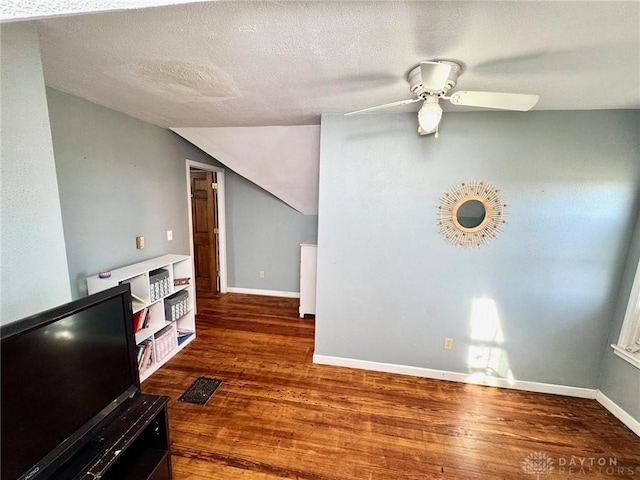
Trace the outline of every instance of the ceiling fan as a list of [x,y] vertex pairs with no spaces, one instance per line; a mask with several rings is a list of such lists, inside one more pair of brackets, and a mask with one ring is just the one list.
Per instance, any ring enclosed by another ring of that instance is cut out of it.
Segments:
[[346,116],[410,104],[421,101],[423,105],[418,112],[418,133],[424,135],[435,133],[437,139],[439,125],[443,111],[439,104],[440,99],[448,100],[454,105],[490,108],[504,110],[527,111],[534,107],[539,99],[539,95],[472,91],[457,91],[449,95],[449,91],[455,86],[462,71],[461,65],[452,61],[441,60],[443,61],[424,61],[412,69],[407,76],[411,92],[416,98],[408,99],[346,113]]

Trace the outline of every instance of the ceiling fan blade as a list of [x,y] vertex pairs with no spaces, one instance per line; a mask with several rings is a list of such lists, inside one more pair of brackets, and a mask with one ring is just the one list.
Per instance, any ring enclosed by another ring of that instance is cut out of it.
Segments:
[[421,82],[425,89],[432,91],[439,91],[445,89],[451,70],[451,65],[444,63],[428,61],[420,62]]
[[534,107],[539,100],[539,96],[534,94],[520,94],[470,91],[457,91],[448,98],[452,104],[457,105],[491,108],[496,109],[522,111],[527,111]]
[[423,100],[419,98],[410,99],[394,102],[377,106],[355,111],[343,114],[344,116],[348,116],[372,111],[384,109],[399,106],[405,105],[417,102]]

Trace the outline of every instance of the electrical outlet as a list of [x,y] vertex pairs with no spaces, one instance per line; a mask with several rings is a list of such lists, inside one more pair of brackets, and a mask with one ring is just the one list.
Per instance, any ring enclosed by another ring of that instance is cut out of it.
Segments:
[[172,230],[167,230],[167,241],[172,241],[173,239],[173,235]]
[[265,271],[260,271],[259,273],[259,277],[261,278],[265,278]]
[[136,237],[136,248],[139,249],[144,249],[145,247],[145,241],[144,236],[140,236]]
[[453,338],[446,337],[444,341],[444,349],[447,350],[451,350],[453,347]]

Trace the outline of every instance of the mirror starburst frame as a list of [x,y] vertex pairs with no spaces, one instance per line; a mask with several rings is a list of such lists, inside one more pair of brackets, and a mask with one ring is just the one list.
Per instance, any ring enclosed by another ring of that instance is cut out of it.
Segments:
[[[441,198],[438,208],[439,214],[438,224],[440,233],[453,244],[468,247],[479,246],[487,243],[501,231],[505,222],[504,215],[506,206],[503,202],[498,189],[489,183],[472,181],[463,183],[454,187]],[[469,228],[462,225],[457,216],[458,211],[462,205],[471,200],[479,201],[485,209],[485,215],[477,225]]]

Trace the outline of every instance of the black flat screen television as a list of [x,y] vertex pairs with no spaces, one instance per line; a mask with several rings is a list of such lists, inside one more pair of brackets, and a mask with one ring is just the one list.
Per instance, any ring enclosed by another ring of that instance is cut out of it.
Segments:
[[120,405],[139,391],[140,387],[135,350],[135,340],[132,324],[130,287],[127,283],[1,327],[0,366],[1,372],[0,423],[0,472],[2,480],[42,480],[55,477],[55,472],[84,446],[91,441],[92,432]]

